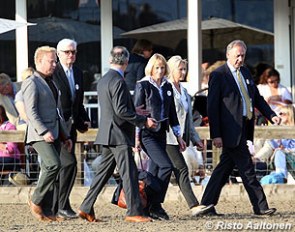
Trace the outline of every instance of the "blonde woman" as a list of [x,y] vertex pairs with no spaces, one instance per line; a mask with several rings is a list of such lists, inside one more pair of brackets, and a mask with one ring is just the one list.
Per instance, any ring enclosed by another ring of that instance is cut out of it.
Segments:
[[[173,56],[168,60],[168,64],[170,71],[169,76],[169,80],[172,85],[174,99],[177,115],[180,125],[181,131],[181,135],[184,139],[187,145],[190,144],[197,147],[199,150],[203,150],[204,146],[200,138],[193,125],[192,116],[191,98],[188,94],[187,90],[180,84],[185,78],[187,71],[187,61],[181,58],[181,56]],[[172,162],[173,166],[173,170],[176,177],[177,182],[185,198],[193,216],[195,216],[196,212],[205,211],[210,210],[214,205],[205,206],[199,205],[199,203],[193,192],[190,182],[188,168],[184,156],[180,151],[176,138],[173,134],[172,130],[167,131],[167,148],[166,146],[167,153]]]
[[153,219],[167,220],[170,218],[161,205],[164,201],[171,175],[173,166],[169,157],[166,151],[166,133],[169,129],[170,126],[181,151],[186,150],[186,145],[181,136],[181,130],[175,108],[172,85],[168,81],[167,77],[169,73],[169,69],[165,58],[161,54],[155,53],[149,60],[145,69],[145,77],[136,83],[134,102],[136,107],[143,105],[145,109],[149,111],[151,115],[151,117],[157,120],[158,124],[157,129],[140,128],[137,132],[137,145],[141,144],[142,148],[146,152],[150,159],[149,170],[154,176],[158,178],[161,184],[161,191],[153,194],[149,196],[150,208],[149,206],[148,213]]

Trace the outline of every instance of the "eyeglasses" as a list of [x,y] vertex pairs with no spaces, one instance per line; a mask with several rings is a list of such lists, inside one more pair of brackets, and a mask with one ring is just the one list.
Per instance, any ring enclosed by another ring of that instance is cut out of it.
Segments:
[[278,83],[280,81],[276,80],[271,80],[273,81],[268,81],[269,84]]
[[77,51],[75,50],[64,50],[66,51],[61,51],[63,52],[67,55],[69,55],[71,52],[72,55],[76,55]]
[[280,112],[279,115],[282,116],[286,116],[288,114],[285,112]]

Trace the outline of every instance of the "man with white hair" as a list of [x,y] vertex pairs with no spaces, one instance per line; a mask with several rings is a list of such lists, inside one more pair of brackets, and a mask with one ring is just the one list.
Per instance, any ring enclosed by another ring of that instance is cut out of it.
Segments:
[[[74,40],[68,39],[62,39],[57,45],[57,55],[59,59],[55,71],[53,75],[53,79],[61,93],[61,101],[63,113],[72,141],[75,143],[77,136],[76,130],[82,133],[87,131],[90,126],[90,120],[84,107],[83,102],[84,93],[83,84],[83,74],[81,70],[74,65],[77,53],[77,44]],[[73,210],[70,204],[69,198],[75,179],[77,171],[77,161],[75,156],[74,145],[70,153],[66,149],[62,149],[60,154],[61,164],[61,169],[59,175],[59,188],[54,197],[54,205],[53,211],[60,217],[68,219],[76,218],[77,214]]]

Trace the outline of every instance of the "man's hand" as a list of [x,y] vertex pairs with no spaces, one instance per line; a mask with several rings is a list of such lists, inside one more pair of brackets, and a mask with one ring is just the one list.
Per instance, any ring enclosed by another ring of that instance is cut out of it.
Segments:
[[137,107],[136,108],[136,112],[138,115],[147,116],[150,114],[150,111],[142,108],[145,106],[143,104]]
[[67,139],[64,143],[64,145],[68,152],[70,153],[72,149],[73,144],[71,139]]
[[48,131],[47,133],[43,135],[43,137],[45,141],[45,142],[50,143],[54,142],[55,139],[54,138],[53,133],[52,135],[51,131]]
[[277,116],[273,116],[275,117],[271,117],[273,118],[271,119],[275,126],[276,125],[280,125],[281,121],[281,118]]
[[156,128],[158,124],[154,118],[147,118],[147,120],[145,124],[146,128]]
[[214,138],[213,141],[213,145],[217,147],[218,148],[224,147],[223,146],[222,138],[220,137],[216,137],[218,138]]
[[91,128],[91,122],[89,121],[85,121],[84,124],[87,125],[88,128]]

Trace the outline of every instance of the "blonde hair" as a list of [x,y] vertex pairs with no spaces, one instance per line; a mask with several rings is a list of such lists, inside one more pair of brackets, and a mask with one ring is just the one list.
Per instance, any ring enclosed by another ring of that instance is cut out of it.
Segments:
[[286,113],[287,117],[287,122],[283,124],[285,125],[288,126],[293,126],[295,125],[294,116],[294,108],[292,104],[287,104],[285,105],[280,105],[278,109],[279,109],[279,112]]
[[169,74],[169,68],[166,60],[164,56],[158,53],[155,53],[149,60],[145,68],[145,75],[148,76],[152,76],[152,71],[154,66],[157,61],[162,61],[165,66],[165,72],[164,76],[168,76]]
[[35,70],[31,67],[29,67],[25,69],[21,72],[21,77],[23,81],[25,80],[32,75],[33,75],[34,71]]
[[168,76],[169,79],[173,79],[173,74],[172,74],[174,70],[179,68],[180,64],[184,63],[187,68],[187,62],[188,64],[187,60],[183,59],[182,58],[181,56],[177,55],[176,56],[172,56],[167,62],[168,66],[169,66],[169,70],[170,72]]
[[38,47],[35,52],[34,57],[34,61],[36,66],[38,60],[40,59],[45,55],[43,54],[50,53],[55,53],[56,55],[56,49],[54,47],[46,46],[41,46],[43,47]]

